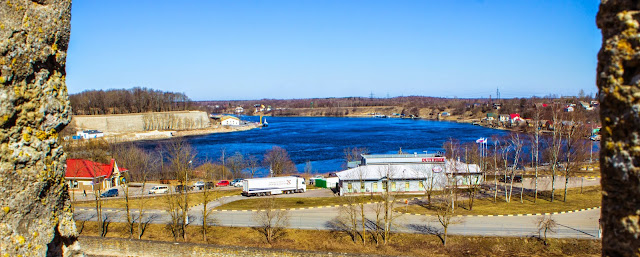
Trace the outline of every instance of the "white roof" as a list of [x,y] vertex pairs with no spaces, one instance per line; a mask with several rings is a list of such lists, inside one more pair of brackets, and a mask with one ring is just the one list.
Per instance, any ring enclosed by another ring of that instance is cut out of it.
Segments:
[[336,174],[340,180],[379,180],[385,177],[390,179],[394,179],[398,180],[403,179],[425,179],[429,177],[434,173],[441,173],[445,172],[448,174],[454,173],[458,174],[463,173],[481,173],[479,166],[475,164],[467,164],[460,162],[447,161],[444,163],[406,164],[369,165],[361,166],[336,173]]

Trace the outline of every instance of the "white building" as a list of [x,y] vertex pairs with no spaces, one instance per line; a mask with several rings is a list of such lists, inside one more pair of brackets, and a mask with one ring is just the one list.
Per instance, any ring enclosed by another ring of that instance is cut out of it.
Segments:
[[223,116],[221,119],[221,125],[227,125],[236,126],[240,125],[240,121],[239,118],[231,116]]
[[239,106],[235,108],[235,112],[238,113],[244,113],[244,108],[240,106]]
[[84,130],[82,131],[78,131],[76,135],[84,139],[88,139],[102,137],[104,136],[104,133],[100,131],[96,130]]
[[433,190],[441,190],[448,187],[467,187],[471,185],[478,185],[483,181],[482,172],[477,164],[467,164],[457,161],[451,161],[441,156],[422,154],[412,155],[362,155],[362,161],[361,166],[336,173],[339,179],[338,186],[338,192],[342,195],[353,193],[374,193],[385,192],[422,193],[429,188]]

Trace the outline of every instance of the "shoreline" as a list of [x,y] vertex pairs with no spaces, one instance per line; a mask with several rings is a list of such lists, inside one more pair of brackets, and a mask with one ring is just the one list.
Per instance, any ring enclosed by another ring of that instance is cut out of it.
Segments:
[[255,123],[242,126],[226,126],[216,125],[209,128],[191,130],[169,131],[157,131],[159,130],[151,131],[134,132],[124,133],[115,133],[103,136],[105,140],[112,141],[119,143],[126,142],[136,142],[147,141],[164,140],[174,138],[179,138],[206,135],[220,133],[226,133],[246,131],[262,127]]

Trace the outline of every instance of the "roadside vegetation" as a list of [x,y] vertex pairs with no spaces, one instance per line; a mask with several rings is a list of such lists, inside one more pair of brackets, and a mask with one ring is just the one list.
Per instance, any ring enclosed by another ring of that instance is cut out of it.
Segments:
[[[166,205],[165,195],[155,195],[153,196],[146,196],[142,198],[137,197],[129,199],[130,204],[134,206],[139,205],[140,201],[144,203],[145,208],[150,209],[164,209]],[[120,208],[124,209],[126,206],[126,201],[122,198],[117,199],[102,200],[102,208]],[[210,190],[209,194],[214,194],[216,198],[214,199],[209,198],[209,201],[212,201],[221,197],[229,196],[240,195],[242,189],[224,190],[220,190],[216,189],[214,193],[210,192],[215,190]],[[204,192],[194,192],[189,194],[189,201],[190,206],[195,206],[203,203],[204,198]],[[90,202],[77,202],[72,204],[75,207],[94,207],[94,203]]]
[[[506,202],[501,195],[495,203],[494,198],[488,197],[476,199],[472,211],[469,207],[467,200],[461,201],[457,201],[454,215],[497,215],[520,214],[540,214],[574,210],[597,207],[601,205],[602,192],[600,186],[583,187],[582,194],[580,188],[572,188],[568,189],[570,196],[566,202],[560,201],[550,202],[550,191],[540,191],[538,200],[535,204],[533,201],[533,194],[529,193],[525,193],[524,201],[521,203],[517,201],[511,202]],[[407,207],[399,207],[395,209],[401,212],[430,215],[437,215],[437,206],[428,204],[424,201],[416,204],[412,204]]]
[[[548,238],[546,246],[542,239],[531,237],[524,238],[510,237],[449,236],[447,245],[442,247],[442,241],[437,235],[423,234],[393,234],[394,240],[385,245],[365,244],[354,243],[347,233],[327,230],[314,230],[284,229],[284,234],[270,244],[256,228],[210,226],[207,232],[206,240],[209,244],[234,246],[261,247],[279,249],[365,254],[378,255],[431,256],[601,256],[600,240],[572,239],[562,239]],[[142,239],[160,241],[174,241],[172,234],[166,229],[166,225],[154,224],[149,224],[146,232]],[[128,233],[124,223],[113,223],[107,237],[128,238]],[[195,225],[187,227],[188,238],[187,242],[198,243],[203,243],[201,227]],[[86,222],[79,236],[97,236],[100,232],[97,222]],[[538,232],[532,230],[532,235]]]

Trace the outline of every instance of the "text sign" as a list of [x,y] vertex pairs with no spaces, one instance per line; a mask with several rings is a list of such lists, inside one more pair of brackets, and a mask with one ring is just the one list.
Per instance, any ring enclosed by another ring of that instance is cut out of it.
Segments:
[[425,158],[422,158],[422,162],[428,162],[426,163],[435,162],[445,162],[445,157],[429,157]]

